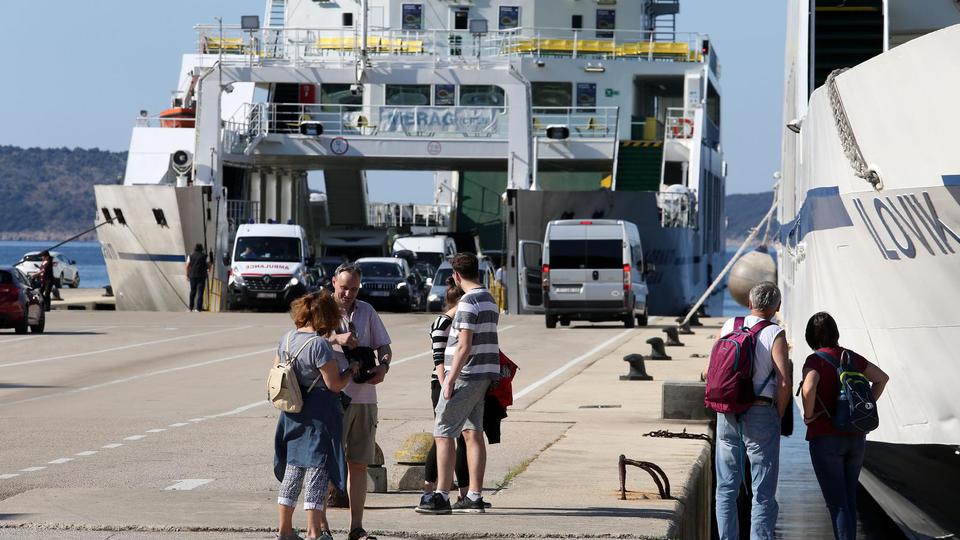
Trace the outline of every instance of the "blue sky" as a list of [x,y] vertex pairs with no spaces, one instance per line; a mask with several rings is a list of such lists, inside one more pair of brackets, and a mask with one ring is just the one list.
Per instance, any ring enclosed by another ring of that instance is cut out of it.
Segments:
[[[225,24],[238,22],[240,14],[264,14],[263,0],[175,0],[153,1],[109,0],[33,0],[4,3],[6,53],[2,57],[3,82],[0,86],[0,115],[5,129],[0,130],[0,144],[23,146],[99,148],[116,151],[127,150],[134,118],[141,108],[155,113],[167,106],[179,72],[180,54],[194,49],[194,23],[213,23],[216,16],[223,16]],[[677,30],[708,33],[721,61],[721,74],[723,147],[729,166],[727,193],[757,192],[772,188],[772,173],[779,168],[785,12],[785,2],[774,0],[682,0]],[[432,176],[426,173],[370,173],[370,199],[379,201],[432,202]]]

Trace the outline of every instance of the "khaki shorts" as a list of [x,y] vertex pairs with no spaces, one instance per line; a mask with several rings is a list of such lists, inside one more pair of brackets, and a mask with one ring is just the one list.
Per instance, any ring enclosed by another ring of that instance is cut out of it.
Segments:
[[343,423],[343,440],[347,461],[369,465],[375,460],[375,442],[377,423],[378,409],[376,404],[361,404],[351,403],[344,412]]

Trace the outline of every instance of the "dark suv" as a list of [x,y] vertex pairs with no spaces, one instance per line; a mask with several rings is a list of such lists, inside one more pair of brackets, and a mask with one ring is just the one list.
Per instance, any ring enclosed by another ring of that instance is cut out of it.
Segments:
[[14,328],[17,334],[25,334],[29,328],[33,333],[43,333],[45,326],[45,315],[42,299],[37,288],[32,285],[28,277],[17,269],[10,267],[0,267],[0,328]]
[[362,272],[361,285],[358,298],[377,306],[387,306],[400,311],[408,311],[425,308],[426,290],[422,279],[412,271],[408,262],[402,258],[379,257],[360,258],[356,262]]

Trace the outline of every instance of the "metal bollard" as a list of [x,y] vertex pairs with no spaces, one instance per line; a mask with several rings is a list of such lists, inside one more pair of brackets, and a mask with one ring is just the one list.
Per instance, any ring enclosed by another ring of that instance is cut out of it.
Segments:
[[622,359],[629,363],[630,369],[627,375],[622,375],[618,378],[621,380],[653,380],[652,376],[651,376],[646,373],[643,356],[639,354],[629,354]]
[[[683,335],[692,335],[695,333],[691,330],[689,322],[685,323],[677,326],[678,334]],[[682,322],[679,319],[678,322]]]
[[667,340],[665,344],[667,346],[683,346],[684,344],[679,341],[678,332],[677,328],[672,326],[663,328],[662,331],[667,334]]
[[653,337],[646,340],[646,343],[650,344],[652,349],[650,360],[671,360],[672,358],[668,355],[666,353],[663,339],[658,337]]
[[694,313],[692,317],[690,319],[690,325],[693,326],[703,326],[703,324],[699,321],[698,314]]

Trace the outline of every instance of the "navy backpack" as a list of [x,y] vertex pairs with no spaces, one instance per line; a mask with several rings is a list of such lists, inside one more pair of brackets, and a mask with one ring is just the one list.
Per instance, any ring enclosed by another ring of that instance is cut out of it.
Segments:
[[832,416],[826,411],[836,429],[851,433],[867,433],[877,428],[879,423],[878,413],[876,403],[873,397],[870,382],[863,374],[855,369],[849,359],[849,354],[848,350],[842,350],[839,363],[831,354],[816,350],[817,355],[833,366],[837,371],[839,382],[839,393],[837,399],[835,412]]

